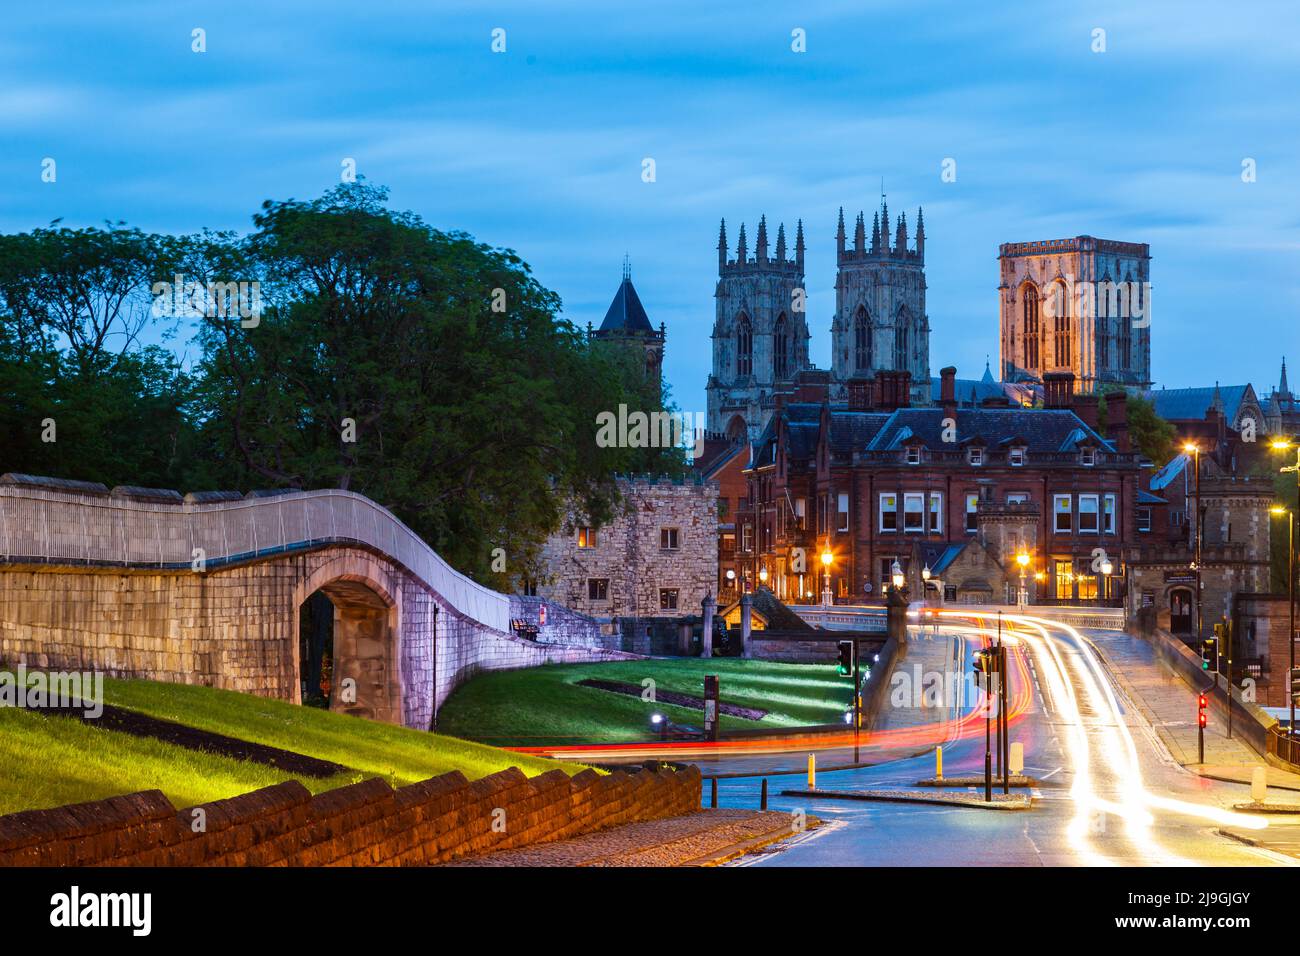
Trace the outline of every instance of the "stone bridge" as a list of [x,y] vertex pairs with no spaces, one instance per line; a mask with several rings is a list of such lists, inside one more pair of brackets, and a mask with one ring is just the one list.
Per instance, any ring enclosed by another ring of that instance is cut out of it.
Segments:
[[[207,492],[182,496],[177,492],[7,474],[0,477],[0,662],[58,669],[99,669],[108,674],[213,686],[298,702],[317,696],[333,709],[422,729],[431,728],[438,708],[456,686],[478,671],[629,656],[603,649],[597,623],[560,608],[545,616],[539,599],[512,597],[487,589],[454,570],[390,512],[361,495],[338,490],[280,493]],[[535,640],[516,636],[511,624],[520,619],[539,625]]]

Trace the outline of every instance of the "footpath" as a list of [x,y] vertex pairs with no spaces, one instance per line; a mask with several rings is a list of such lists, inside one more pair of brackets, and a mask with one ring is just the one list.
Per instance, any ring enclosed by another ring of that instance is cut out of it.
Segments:
[[676,817],[628,824],[576,838],[496,853],[445,865],[474,867],[495,866],[515,867],[592,866],[649,867],[715,866],[760,850],[791,837],[805,830],[821,825],[815,817],[797,817],[789,812],[730,809],[708,809]]

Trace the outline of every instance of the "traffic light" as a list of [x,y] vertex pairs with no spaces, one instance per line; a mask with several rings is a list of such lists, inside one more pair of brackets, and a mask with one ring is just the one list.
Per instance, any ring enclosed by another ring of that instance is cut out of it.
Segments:
[[[1202,642],[1202,670],[1217,673],[1218,669],[1218,638],[1205,638]],[[1220,633],[1221,625],[1215,625],[1216,634]]]
[[853,674],[854,668],[854,641],[840,641],[838,644],[838,664],[837,668],[840,675],[849,676]]
[[1205,694],[1200,694],[1198,698],[1198,724],[1199,728],[1204,729],[1207,725],[1207,715],[1208,699]]

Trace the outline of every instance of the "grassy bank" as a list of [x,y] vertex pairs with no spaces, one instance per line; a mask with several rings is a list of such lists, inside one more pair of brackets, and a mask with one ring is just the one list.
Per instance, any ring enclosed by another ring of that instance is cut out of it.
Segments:
[[795,665],[725,658],[708,660],[692,659],[650,660],[594,664],[554,665],[524,670],[482,674],[455,691],[439,713],[439,728],[442,732],[499,745],[536,745],[650,739],[649,715],[659,711],[675,723],[702,727],[703,711],[577,685],[583,679],[593,678],[641,685],[646,678],[655,681],[655,689],[702,696],[705,674],[719,675],[721,701],[770,711],[759,721],[723,715],[723,730],[788,727],[839,722],[851,702],[851,683],[831,665]]
[[[318,792],[379,775],[397,787],[458,769],[472,780],[515,765],[531,776],[558,767],[575,774],[581,767],[501,751],[484,745],[224,690],[146,681],[105,680],[105,702],[221,734],[344,764],[349,771],[324,779],[297,777],[311,791]],[[0,814],[98,799],[145,789],[161,789],[177,807],[233,796],[293,778],[293,774],[251,761],[239,760],[102,728],[74,719],[11,707],[0,707]]]

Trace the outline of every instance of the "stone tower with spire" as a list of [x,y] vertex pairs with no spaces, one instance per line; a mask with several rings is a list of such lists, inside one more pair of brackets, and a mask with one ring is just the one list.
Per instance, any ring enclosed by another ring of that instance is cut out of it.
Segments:
[[845,396],[848,379],[874,375],[881,371],[907,371],[911,377],[912,402],[926,404],[930,397],[929,338],[924,265],[925,235],[923,213],[918,209],[914,247],[910,248],[905,213],[892,222],[883,192],[880,209],[874,213],[869,243],[863,213],[856,217],[851,245],[847,237],[843,209],[840,213],[836,238],[837,256],[836,308],[832,326],[832,372],[835,398]]
[[643,353],[646,376],[662,389],[662,369],[666,336],[666,329],[663,322],[656,331],[650,321],[632,282],[630,262],[625,255],[623,266],[622,281],[599,328],[593,331],[588,324],[588,337],[590,341],[637,350]]
[[715,323],[712,331],[713,365],[706,388],[708,432],[738,441],[757,439],[774,410],[778,393],[790,391],[795,376],[809,365],[804,279],[805,246],[801,220],[797,225],[790,258],[783,224],[778,227],[774,254],[769,251],[766,219],[759,220],[752,253],[748,245],[745,226],[741,225],[734,259],[729,256],[725,220],[721,224],[718,245],[718,274]]

